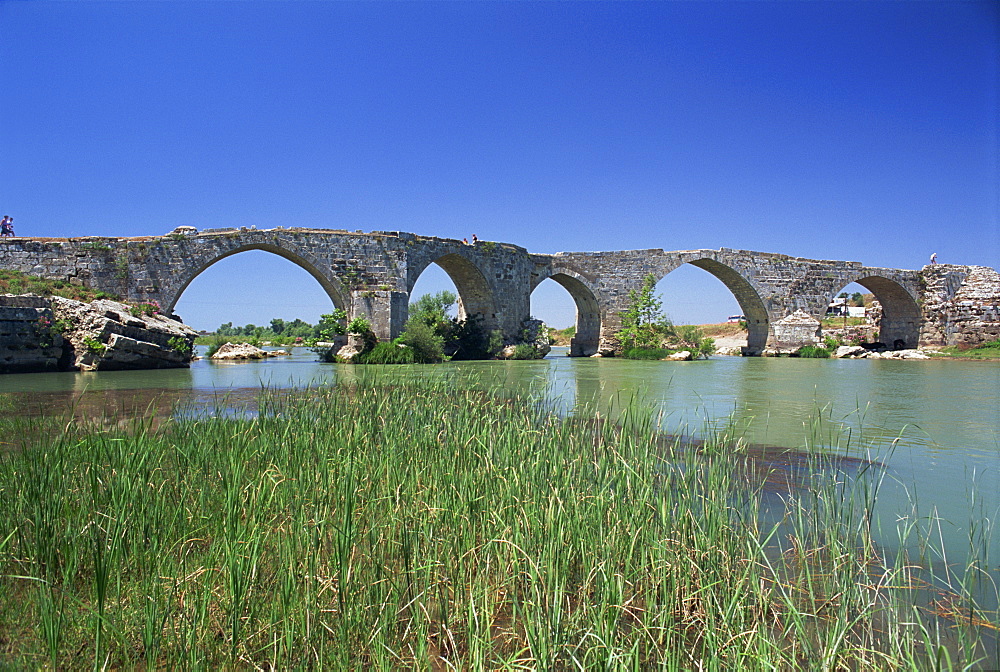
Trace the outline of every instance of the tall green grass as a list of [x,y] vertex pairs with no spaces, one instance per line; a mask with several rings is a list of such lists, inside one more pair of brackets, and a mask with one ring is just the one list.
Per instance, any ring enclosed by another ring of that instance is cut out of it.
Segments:
[[434,383],[375,386],[360,383],[278,396],[263,392],[257,419],[201,419],[152,428],[74,430],[53,421],[39,421],[3,452],[0,464],[0,666],[48,668],[491,669],[926,669],[934,666],[997,665],[983,653],[997,615],[976,611],[965,577],[986,575],[977,563],[947,578],[959,616],[929,615],[916,598],[918,578],[909,557],[885,558],[870,536],[871,513],[882,472],[876,463],[850,474],[817,456],[786,493],[782,520],[765,524],[761,468],[740,440],[722,434],[695,448],[656,434],[651,417],[625,412],[620,423],[549,418],[528,401]]

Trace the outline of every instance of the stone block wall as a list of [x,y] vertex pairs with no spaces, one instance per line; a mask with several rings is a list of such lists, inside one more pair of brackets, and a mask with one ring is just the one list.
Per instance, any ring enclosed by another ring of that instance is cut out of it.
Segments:
[[1000,273],[990,267],[943,264],[926,265],[921,272],[923,286],[921,297],[923,319],[921,327],[921,345],[971,347],[1000,339]]
[[48,300],[40,297],[2,295],[0,299],[0,373],[43,372],[60,370],[63,353],[63,337],[54,327],[54,317]]

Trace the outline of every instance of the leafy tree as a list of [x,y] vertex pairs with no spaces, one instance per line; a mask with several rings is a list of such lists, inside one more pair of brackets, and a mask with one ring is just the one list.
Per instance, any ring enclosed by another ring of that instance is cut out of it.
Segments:
[[619,336],[624,349],[658,347],[666,337],[674,333],[673,325],[662,311],[662,301],[654,293],[656,282],[656,277],[651,274],[644,277],[642,288],[629,291],[629,307],[620,313],[622,325]]
[[277,335],[281,335],[285,328],[285,323],[283,319],[275,318],[270,321],[270,328],[273,333]]
[[315,328],[315,334],[318,339],[328,341],[332,340],[339,335],[345,335],[347,332],[346,320],[347,316],[346,311],[338,309],[328,314],[321,314],[320,321]]
[[446,290],[433,294],[427,294],[423,295],[409,305],[409,315],[411,319],[416,318],[435,328],[439,325],[450,321],[449,311],[457,303],[457,296],[452,292]]

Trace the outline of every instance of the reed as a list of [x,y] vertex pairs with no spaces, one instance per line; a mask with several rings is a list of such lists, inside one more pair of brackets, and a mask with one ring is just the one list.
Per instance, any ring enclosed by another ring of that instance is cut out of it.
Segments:
[[[0,665],[21,668],[131,668],[624,669],[926,668],[935,665],[995,667],[996,613],[980,609],[974,597],[997,574],[980,554],[942,574],[903,553],[889,558],[872,539],[872,509],[884,471],[876,461],[849,470],[816,451],[780,497],[781,516],[766,515],[776,495],[764,492],[762,468],[740,437],[720,433],[699,445],[660,435],[649,415],[627,408],[618,422],[553,418],[529,400],[434,382],[373,386],[362,376],[350,385],[278,395],[263,390],[258,418],[201,418],[162,425],[68,431],[55,421],[38,420],[19,447],[0,452]],[[925,524],[900,528],[901,544],[919,535],[929,555],[940,552]],[[923,584],[947,595],[950,612],[921,601]],[[990,532],[985,522],[973,527],[972,545]]]

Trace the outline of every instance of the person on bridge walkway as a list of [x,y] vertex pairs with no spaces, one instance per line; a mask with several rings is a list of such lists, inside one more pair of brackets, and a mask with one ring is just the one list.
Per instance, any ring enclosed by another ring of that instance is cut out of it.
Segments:
[[931,254],[930,259],[930,263],[932,264],[936,264],[937,262],[937,256],[936,252]]
[[4,216],[0,224],[0,237],[14,237],[13,218],[9,216]]

